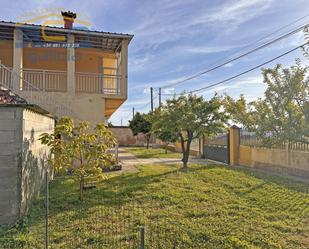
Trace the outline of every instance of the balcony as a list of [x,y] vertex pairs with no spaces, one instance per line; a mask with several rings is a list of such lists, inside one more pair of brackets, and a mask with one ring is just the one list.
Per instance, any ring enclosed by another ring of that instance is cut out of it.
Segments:
[[[26,91],[35,89],[47,92],[67,92],[68,87],[67,80],[67,72],[65,71],[44,70],[38,69],[28,69],[22,68],[22,74],[23,80],[22,90]],[[78,93],[101,94],[110,95],[120,95],[121,76],[114,73],[112,69],[109,69],[110,74],[101,74],[91,73],[75,72],[75,92]]]

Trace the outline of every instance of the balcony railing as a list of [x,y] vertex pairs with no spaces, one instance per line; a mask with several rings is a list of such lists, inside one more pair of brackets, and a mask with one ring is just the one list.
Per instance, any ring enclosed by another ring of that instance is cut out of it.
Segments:
[[[105,74],[87,73],[75,72],[75,91],[78,93],[96,93],[101,94],[120,95],[120,88],[121,76],[114,74]],[[27,84],[29,82],[37,89],[48,92],[67,92],[67,72],[65,71],[44,70],[38,69],[22,69],[22,76],[25,80],[23,84],[22,89],[26,91],[30,88]]]
[[[19,95],[22,98],[26,100],[28,104],[35,104],[48,111],[52,114],[57,118],[64,116],[72,116],[76,121],[80,120],[78,115],[70,108],[71,104],[66,98],[60,99],[55,99],[53,95],[46,92],[41,89],[47,85],[40,85],[43,80],[43,78],[40,79],[38,75],[50,75],[45,73],[39,74],[40,73],[34,74],[33,79],[36,83],[36,86],[27,80],[18,73],[14,72],[12,69],[7,67],[0,62],[0,87],[3,87],[5,89],[10,90],[14,93]],[[25,74],[29,76],[30,74],[25,71]],[[24,89],[20,89],[20,85],[22,85]],[[47,76],[48,78],[53,76]],[[58,76],[55,78],[59,78]]]
[[120,94],[120,84],[121,76],[117,75],[105,74],[83,73],[77,73],[75,74],[76,92],[81,93],[92,93],[113,94]]
[[22,76],[25,80],[22,89],[28,91],[29,87],[26,82],[30,82],[34,87],[43,91],[52,92],[66,92],[67,90],[67,72],[63,71],[46,70],[34,69],[22,69]]

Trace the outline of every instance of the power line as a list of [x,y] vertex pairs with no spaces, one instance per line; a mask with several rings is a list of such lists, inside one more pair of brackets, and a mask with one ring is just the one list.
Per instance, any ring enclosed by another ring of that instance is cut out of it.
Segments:
[[302,47],[308,44],[307,42],[290,50],[271,59],[256,66],[240,73],[235,75],[228,78],[215,83],[198,89],[189,91],[189,92],[181,94],[164,94],[167,95],[174,96],[179,95],[183,95],[187,94],[196,93],[213,87],[224,83],[233,79],[237,78],[241,76],[257,69],[280,58],[288,54],[293,52]]
[[308,24],[307,22],[306,24],[291,31],[285,34],[280,36],[277,38],[270,41],[251,50],[236,57],[222,63],[218,65],[205,70],[194,75],[188,77],[184,79],[174,83],[163,86],[160,87],[162,88],[166,88],[178,85],[187,81],[191,80],[207,73],[215,70],[228,64],[246,56],[252,53],[256,52],[269,46],[288,37],[297,33],[302,30],[309,25]]

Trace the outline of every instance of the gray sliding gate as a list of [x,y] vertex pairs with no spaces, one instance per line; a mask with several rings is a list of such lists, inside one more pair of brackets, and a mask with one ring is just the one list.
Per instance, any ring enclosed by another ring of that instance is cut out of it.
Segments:
[[223,133],[210,140],[206,140],[204,143],[204,147],[203,152],[204,152],[204,156],[206,159],[210,159],[216,161],[222,162],[228,164],[229,164],[230,160],[229,159],[229,133]]

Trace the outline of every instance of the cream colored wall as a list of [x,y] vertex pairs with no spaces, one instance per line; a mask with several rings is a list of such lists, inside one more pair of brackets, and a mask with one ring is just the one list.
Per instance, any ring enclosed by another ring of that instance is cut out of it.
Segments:
[[289,173],[297,175],[309,177],[309,152],[297,151],[290,151],[283,149],[275,149],[261,148],[245,146],[239,145],[239,165],[267,169],[280,171],[284,173]]
[[252,166],[252,158],[251,154],[252,148],[248,146],[246,146],[240,145],[239,148],[239,157],[238,162],[239,160],[239,165],[248,166]]
[[[66,102],[68,109],[73,111],[79,120],[87,121],[91,123],[93,126],[99,123],[105,122],[106,120],[104,112],[105,108],[105,97],[100,94],[82,94],[70,95],[67,93],[62,93],[48,92],[47,94],[52,96],[52,97],[58,105],[65,105]],[[57,111],[56,106],[45,106],[42,104],[43,108],[56,115],[60,116]],[[37,93],[31,93],[34,95]]]
[[42,133],[47,133],[51,134],[54,130],[55,123],[53,118],[42,115],[32,111],[33,110],[23,109],[23,129],[22,152],[21,195],[21,204],[20,202],[21,215],[27,212],[30,206],[32,200],[38,196],[41,188],[45,183],[45,170],[49,167],[48,160],[50,157],[50,147],[41,144],[39,138]]

